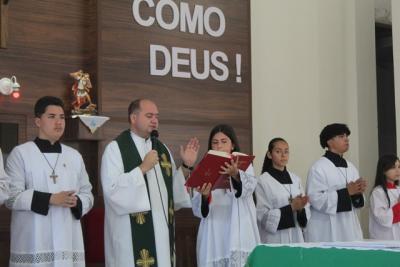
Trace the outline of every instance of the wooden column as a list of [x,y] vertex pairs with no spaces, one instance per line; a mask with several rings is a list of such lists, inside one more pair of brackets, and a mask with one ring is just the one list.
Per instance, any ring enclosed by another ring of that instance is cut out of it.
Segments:
[[8,19],[8,6],[6,1],[0,0],[0,48],[6,48],[8,33],[7,29]]

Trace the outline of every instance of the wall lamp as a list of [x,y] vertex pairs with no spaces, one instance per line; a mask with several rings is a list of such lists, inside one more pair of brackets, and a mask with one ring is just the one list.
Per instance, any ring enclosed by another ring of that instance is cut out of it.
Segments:
[[20,90],[20,85],[17,81],[17,80],[16,76],[12,76],[11,78],[4,78],[0,79],[0,93],[4,95],[12,95],[13,98],[17,99],[20,97],[20,93],[19,88]]

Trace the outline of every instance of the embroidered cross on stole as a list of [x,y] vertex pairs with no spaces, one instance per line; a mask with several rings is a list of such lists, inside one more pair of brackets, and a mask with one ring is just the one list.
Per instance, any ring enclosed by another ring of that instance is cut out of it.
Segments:
[[149,267],[153,265],[154,265],[155,261],[154,257],[152,257],[149,255],[149,251],[145,249],[142,249],[140,252],[140,257],[141,258],[136,261],[138,266],[145,267]]
[[[155,239],[152,214],[151,212],[139,212],[130,215],[132,235],[132,240],[135,260],[134,267],[157,267],[157,253],[155,243]],[[162,160],[160,163],[162,174],[167,190],[168,196],[168,223],[169,233],[171,266],[173,266],[174,256],[174,212],[172,182],[172,167],[170,155],[168,150],[161,142],[157,140],[157,150]],[[129,172],[141,164],[142,162],[140,155],[131,137],[130,130],[126,130],[117,137],[116,140],[120,150],[123,161],[124,169],[125,172]],[[146,175],[144,175],[148,194],[149,192],[148,184]]]
[[161,154],[161,157],[162,161],[160,163],[161,167],[163,168],[168,176],[171,176],[172,170],[172,166],[166,155],[167,154]]

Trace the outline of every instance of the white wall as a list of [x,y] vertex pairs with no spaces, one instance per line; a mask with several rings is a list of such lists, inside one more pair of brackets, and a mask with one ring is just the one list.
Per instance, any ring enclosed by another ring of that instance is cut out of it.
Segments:
[[[360,168],[360,174],[372,182],[378,155],[375,59],[374,10],[374,0],[306,0],[302,1],[290,0],[252,0],[251,5],[252,48],[253,150],[256,156],[255,167],[258,174],[261,169],[262,163],[269,140],[276,136],[281,136],[288,141],[291,154],[288,168],[301,176],[304,182],[310,165],[324,153],[319,144],[319,133],[326,124],[340,122],[347,123],[351,130],[351,148],[346,157]],[[362,213],[364,230],[367,225],[367,208]]]

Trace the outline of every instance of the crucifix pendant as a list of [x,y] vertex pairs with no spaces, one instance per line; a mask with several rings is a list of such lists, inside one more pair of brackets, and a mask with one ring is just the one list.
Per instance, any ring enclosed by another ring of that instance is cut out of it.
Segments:
[[289,199],[288,197],[289,204],[291,204],[293,200],[291,193]]
[[51,180],[52,178],[55,185],[56,184],[56,180],[58,177],[58,175],[56,175],[54,170],[53,170],[51,175],[50,176]]

